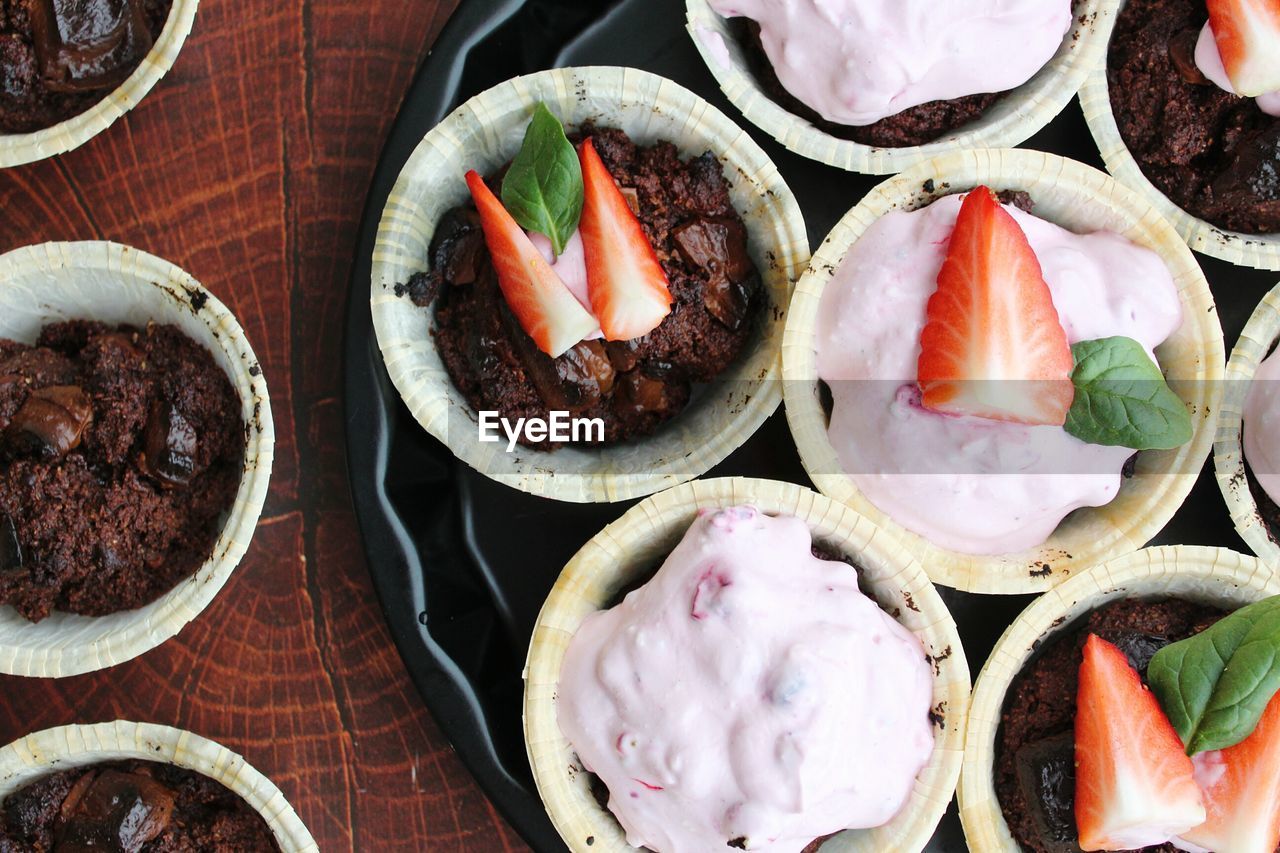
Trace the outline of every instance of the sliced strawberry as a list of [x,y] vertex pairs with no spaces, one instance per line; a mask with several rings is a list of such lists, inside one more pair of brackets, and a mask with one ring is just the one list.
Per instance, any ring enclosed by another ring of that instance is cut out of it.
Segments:
[[1024,423],[1063,425],[1075,393],[1070,379],[1073,363],[1070,347],[1037,258],[1020,226],[986,187],[978,187],[964,198],[938,278],[938,288],[929,298],[917,369],[924,407],[945,413]]
[[1076,792],[1074,806],[1080,846],[1083,850],[1126,850],[1161,844],[1203,822],[1206,813],[1193,774],[1193,765],[1171,723],[1120,649],[1092,633],[1086,640],[1079,677],[1075,723]]
[[1253,97],[1280,90],[1280,0],[1207,0],[1210,23],[1217,47],[1233,89],[1242,96]]
[[466,173],[466,181],[478,210],[485,238],[504,298],[522,328],[542,351],[553,358],[559,356],[594,332],[597,327],[595,319],[576,299],[528,237],[486,185],[480,175],[473,170]]
[[628,340],[641,337],[656,328],[671,310],[672,299],[666,275],[636,216],[588,138],[581,146],[579,152],[584,184],[584,204],[579,228],[583,243],[587,270],[588,292],[593,311],[607,340]]
[[1181,839],[1193,845],[1221,853],[1273,853],[1280,844],[1280,693],[1270,701],[1255,730],[1241,743],[1219,752],[1201,753],[1195,757],[1198,778],[1206,796],[1207,818],[1204,823],[1181,835]]

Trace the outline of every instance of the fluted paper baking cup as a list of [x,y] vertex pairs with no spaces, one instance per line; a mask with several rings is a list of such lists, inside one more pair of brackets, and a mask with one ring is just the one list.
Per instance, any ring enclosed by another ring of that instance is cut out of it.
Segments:
[[1007,629],[994,648],[976,681],[969,718],[963,769],[959,787],[960,814],[969,848],[976,853],[1016,852],[1020,849],[1011,834],[996,795],[994,780],[995,746],[1005,698],[1011,683],[1033,653],[1055,631],[1107,603],[1124,598],[1178,597],[1231,610],[1280,592],[1280,580],[1256,558],[1225,549],[1199,546],[1165,546],[1140,550],[1082,572],[1035,600]]
[[199,0],[174,0],[164,27],[152,48],[129,77],[102,100],[85,111],[45,129],[25,134],[0,134],[0,168],[22,165],[60,154],[78,147],[104,130],[136,105],[172,66],[193,25]]
[[[775,409],[781,397],[777,382],[782,331],[792,284],[808,259],[808,241],[798,205],[773,163],[749,136],[701,98],[670,80],[632,68],[559,68],[509,80],[472,98],[428,133],[408,161],[390,195],[380,223],[373,256],[371,303],[378,343],[392,381],[417,421],[472,468],[502,483],[536,495],[577,502],[616,501],[647,494],[701,475],[744,442]],[[548,452],[479,441],[477,415],[447,375],[432,334],[434,308],[420,308],[395,288],[428,265],[428,248],[436,224],[444,212],[469,198],[463,176],[470,168],[486,174],[500,167],[517,153],[534,104],[542,101],[571,129],[588,122],[622,129],[640,145],[668,139],[685,158],[713,151],[722,164],[733,204],[747,226],[750,253],[760,272],[768,302],[745,350],[728,370],[696,394],[686,409],[651,436],[603,449],[572,445]]]
[[1121,136],[1112,108],[1104,59],[1088,75],[1078,94],[1086,121],[1109,172],[1121,183],[1131,188],[1168,220],[1184,241],[1193,249],[1207,255],[1243,266],[1269,270],[1280,270],[1280,234],[1251,235],[1220,228],[1191,214],[1177,205],[1153,185],[1144,174]]
[[[1072,25],[1055,56],[1032,78],[997,101],[982,116],[924,145],[894,148],[871,146],[835,137],[779,105],[752,72],[741,44],[732,32],[728,21],[713,11],[707,0],[687,0],[687,29],[697,49],[727,97],[747,119],[799,155],[842,169],[867,174],[893,174],[920,162],[957,149],[1014,146],[1029,138],[1056,117],[1079,89],[1091,69],[1102,62],[1120,0],[1077,0]],[[725,50],[709,46],[708,41],[723,43]]]
[[262,816],[284,853],[313,853],[319,849],[312,837],[282,793],[271,781],[247,763],[244,758],[221,745],[187,731],[154,724],[117,721],[92,725],[71,725],[43,730],[18,740],[0,750],[0,800],[41,778],[57,772],[99,763],[135,759],[170,764],[196,772],[215,780],[240,797]]
[[590,779],[557,724],[555,697],[562,660],[570,640],[587,615],[608,606],[625,587],[652,571],[685,534],[700,508],[751,504],[766,514],[795,516],[807,522],[816,541],[852,558],[863,568],[864,589],[917,636],[934,666],[934,712],[941,717],[932,758],[917,779],[910,799],[893,821],[876,829],[846,830],[823,844],[824,853],[897,851],[907,853],[924,848],[951,799],[959,770],[970,685],[969,671],[959,635],[946,606],[922,570],[900,543],[862,516],[810,490],[791,483],[745,478],[720,478],[685,484],[649,497],[591,539],[565,567],[538,616],[525,669],[524,721],[526,745],[538,788],[551,819],[572,851],[587,853],[631,850],[617,821],[591,794]]
[[91,319],[114,325],[172,324],[208,350],[228,376],[240,399],[246,431],[244,470],[237,496],[211,554],[197,572],[152,603],[138,609],[91,617],[57,611],[38,623],[29,623],[10,606],[0,606],[0,672],[22,676],[63,677],[101,669],[134,658],[173,636],[208,605],[239,563],[253,534],[266,494],[273,459],[274,431],[266,383],[249,342],[231,312],[191,276],[167,261],[117,243],[95,242],[43,243],[0,255],[0,337],[32,343],[45,324],[72,319]]
[[1266,295],[1253,312],[1233,349],[1226,371],[1227,382],[1214,447],[1215,474],[1235,527],[1252,551],[1271,566],[1280,569],[1280,546],[1272,537],[1250,488],[1242,445],[1243,413],[1250,385],[1259,365],[1280,338],[1280,283]]
[[[1222,391],[1224,344],[1215,306],[1204,275],[1185,244],[1149,203],[1102,172],[1057,156],[1034,151],[1001,149],[952,153],[917,166],[880,184],[838,222],[822,243],[794,293],[783,344],[784,395],[788,421],[806,470],[822,493],[847,504],[901,539],[935,582],[971,592],[1028,593],[1048,589],[1077,570],[1143,547],[1165,524],[1183,502],[1211,448]],[[969,555],[941,548],[901,526],[866,499],[843,470],[829,438],[816,367],[815,331],[821,294],[850,247],[872,223],[889,211],[921,208],[940,196],[978,186],[1029,192],[1037,216],[1079,233],[1108,229],[1161,255],[1178,289],[1184,315],[1181,327],[1155,352],[1172,388],[1187,403],[1194,429],[1193,439],[1175,450],[1139,453],[1134,476],[1126,480],[1114,500],[1104,506],[1079,509],[1067,516],[1043,545],[1026,551],[995,556]]]

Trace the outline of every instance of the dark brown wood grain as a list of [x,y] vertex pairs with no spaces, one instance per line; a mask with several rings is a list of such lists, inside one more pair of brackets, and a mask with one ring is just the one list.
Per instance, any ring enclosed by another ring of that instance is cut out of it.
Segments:
[[361,207],[381,144],[415,70],[456,0],[203,0],[191,37],[166,78],[127,117],[77,151],[27,167],[0,171],[0,252],[45,240],[112,239],[158,254],[189,271],[235,311],[262,361],[271,391],[278,441],[270,496],[250,552],[216,601],[179,636],[143,657],[104,672],[56,681],[0,678],[0,744],[48,726],[123,718],[185,727],[237,750],[281,787],[324,850],[521,850],[523,846],[478,789],[428,716],[390,640],[365,566],[347,490],[342,434],[340,342],[347,282]]

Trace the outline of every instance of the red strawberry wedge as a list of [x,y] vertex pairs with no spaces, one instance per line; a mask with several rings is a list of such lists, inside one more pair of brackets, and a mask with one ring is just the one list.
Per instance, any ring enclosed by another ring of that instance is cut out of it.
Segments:
[[1280,0],[1207,0],[1210,24],[1219,53],[1232,86],[1238,94],[1248,97],[1256,97],[1266,93],[1280,90]]
[[1199,826],[1181,834],[1181,839],[1197,847],[1222,853],[1273,853],[1280,844],[1280,693],[1270,701],[1255,730],[1241,743],[1219,752],[1209,752],[1196,755],[1197,776],[1203,787],[1206,800],[1207,820]]
[[1161,844],[1203,822],[1206,814],[1201,795],[1193,775],[1193,765],[1171,723],[1120,649],[1092,633],[1086,640],[1079,675],[1075,724],[1075,755],[1076,771],[1075,814],[1081,850],[1126,850]]
[[583,243],[587,272],[588,297],[605,339],[617,341],[642,337],[657,327],[670,312],[672,301],[667,278],[638,220],[595,149],[591,139],[587,139],[579,149],[584,186],[584,200],[579,229]]
[[1063,425],[1075,393],[1070,379],[1073,356],[1039,263],[1021,227],[985,186],[969,192],[962,204],[933,293],[928,301],[917,371],[923,406],[938,412],[1030,424]]
[[553,358],[561,355],[595,331],[596,321],[577,300],[520,227],[486,185],[478,173],[473,170],[466,173],[466,181],[479,213],[482,228],[504,298],[522,328],[542,351]]

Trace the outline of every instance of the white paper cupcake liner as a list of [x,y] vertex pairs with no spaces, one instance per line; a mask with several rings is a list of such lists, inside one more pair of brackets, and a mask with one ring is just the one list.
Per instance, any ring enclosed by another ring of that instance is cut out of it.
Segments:
[[[838,222],[819,248],[793,295],[783,347],[784,395],[789,424],[808,475],[823,493],[846,504],[900,538],[935,582],[971,592],[1026,593],[1046,590],[1080,569],[1140,548],[1171,518],[1190,491],[1212,443],[1222,390],[1224,348],[1220,324],[1205,277],[1182,240],[1148,203],[1101,172],[1057,156],[1026,150],[959,151],[922,164],[880,184]],[[944,549],[903,528],[865,498],[844,472],[827,435],[827,418],[819,395],[814,334],[822,291],[852,245],[872,222],[891,210],[920,208],[941,195],[965,190],[983,184],[997,190],[1025,190],[1033,197],[1035,215],[1077,232],[1111,230],[1160,254],[1172,274],[1185,312],[1182,326],[1155,352],[1174,390],[1188,403],[1195,431],[1190,442],[1172,451],[1145,451],[1138,456],[1135,476],[1125,481],[1116,498],[1105,506],[1080,509],[1069,515],[1041,547],[997,556],[968,555]]]
[[751,504],[767,514],[796,516],[809,524],[815,539],[853,558],[864,570],[863,578],[868,591],[918,637],[935,666],[934,708],[943,718],[929,763],[919,776],[909,802],[892,822],[876,829],[848,830],[827,841],[822,849],[828,853],[842,851],[910,853],[924,848],[952,797],[959,769],[970,684],[969,670],[955,625],[936,589],[900,543],[865,518],[808,489],[790,483],[746,478],[721,478],[685,484],[649,497],[591,539],[567,564],[538,617],[525,670],[524,720],[526,744],[538,788],[554,824],[572,851],[587,853],[631,850],[617,821],[591,794],[589,778],[557,724],[555,697],[563,654],[585,616],[611,604],[619,590],[651,571],[684,535],[700,508]]
[[[1108,170],[1115,178],[1138,193],[1168,221],[1191,248],[1206,255],[1247,267],[1270,270],[1280,270],[1280,234],[1250,235],[1223,229],[1192,215],[1175,204],[1147,179],[1120,134],[1110,100],[1105,56],[1088,74],[1079,94],[1084,116]],[[1124,5],[1120,0],[1116,11]]]
[[[808,240],[798,206],[774,165],[749,136],[704,100],[671,81],[635,68],[559,68],[509,80],[472,98],[428,133],[406,164],[384,208],[373,255],[371,301],[377,339],[393,383],[418,422],[472,468],[501,483],[537,495],[575,502],[616,501],[643,495],[701,475],[744,442],[775,409],[781,397],[777,381],[782,330],[792,284],[808,259]],[[739,359],[654,435],[608,448],[566,447],[547,452],[478,441],[477,415],[446,373],[432,334],[434,307],[420,308],[394,288],[427,267],[432,230],[445,211],[469,198],[463,177],[468,168],[487,173],[502,165],[518,151],[533,106],[541,100],[571,129],[589,121],[624,130],[639,144],[670,140],[685,158],[711,150],[721,159],[734,206],[747,225],[750,253],[760,272],[769,304],[759,314],[759,327]]]
[[1266,295],[1253,312],[1233,350],[1226,371],[1227,381],[1214,449],[1215,475],[1236,529],[1254,553],[1273,567],[1280,568],[1280,545],[1272,538],[1249,486],[1242,442],[1243,412],[1250,386],[1259,365],[1280,338],[1280,284]]
[[137,609],[94,618],[58,611],[38,623],[30,623],[9,606],[0,606],[0,672],[11,675],[59,677],[89,672],[132,659],[170,638],[205,608],[228,579],[249,545],[265,499],[274,452],[274,431],[266,383],[249,342],[231,312],[187,273],[166,261],[132,248],[106,242],[44,243],[0,255],[0,337],[31,343],[45,324],[70,319],[89,319],[111,324],[145,325],[149,322],[174,325],[211,352],[239,395],[246,432],[244,471],[236,499],[209,559],[189,578],[152,603]]
[[1116,599],[1172,596],[1232,609],[1280,592],[1280,580],[1257,559],[1225,549],[1196,546],[1167,546],[1141,550],[1085,571],[1036,599],[1011,625],[996,644],[975,685],[967,733],[963,771],[959,789],[960,814],[969,848],[976,853],[1016,852],[1020,849],[1013,839],[997,798],[994,783],[995,745],[1007,689],[1035,649],[1056,630]]
[[16,741],[0,750],[0,800],[43,777],[65,770],[104,762],[137,759],[170,764],[200,773],[220,783],[242,798],[264,818],[284,853],[314,853],[319,847],[278,788],[237,754],[219,744],[189,732],[160,725],[116,721],[91,725],[71,725],[43,730]]
[[[870,174],[893,174],[920,162],[957,149],[1011,147],[1026,140],[1056,117],[1079,89],[1088,73],[1102,61],[1118,7],[1118,0],[1081,0],[1076,6],[1072,27],[1055,56],[1032,79],[1008,93],[977,119],[925,145],[895,148],[869,146],[832,136],[777,104],[752,73],[741,45],[730,30],[729,22],[713,11],[706,0],[687,0],[687,28],[698,51],[728,98],[747,119],[797,154],[844,170]],[[725,67],[719,49],[708,46],[708,40],[722,40],[730,63]]]
[[45,129],[25,134],[0,134],[0,168],[22,165],[60,154],[78,147],[104,130],[136,105],[172,66],[193,25],[199,0],[174,0],[164,27],[151,50],[127,79],[101,101],[86,111]]

